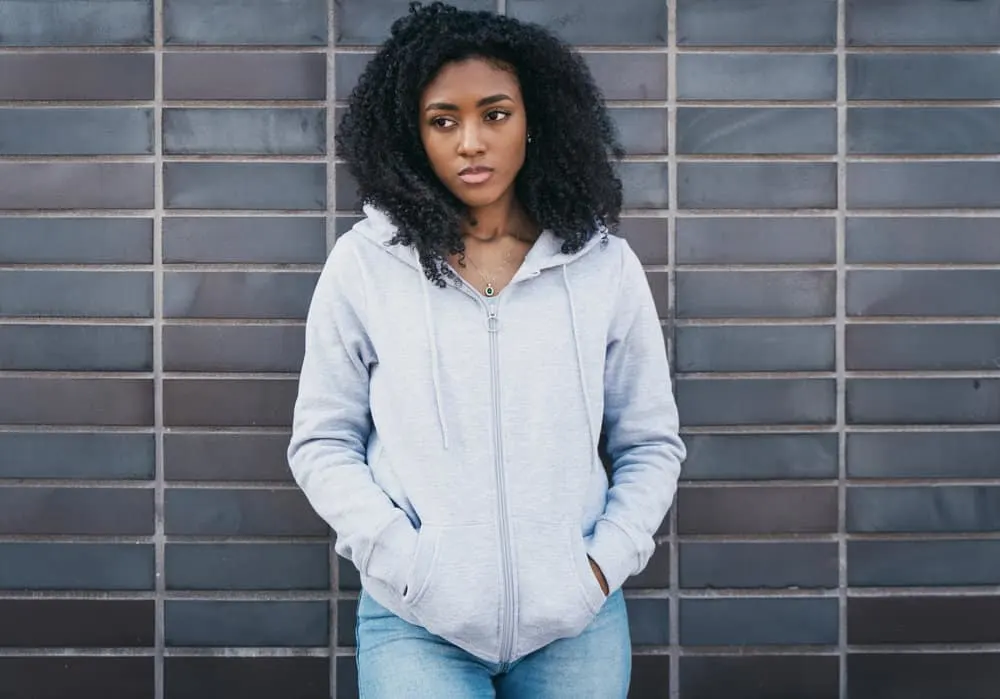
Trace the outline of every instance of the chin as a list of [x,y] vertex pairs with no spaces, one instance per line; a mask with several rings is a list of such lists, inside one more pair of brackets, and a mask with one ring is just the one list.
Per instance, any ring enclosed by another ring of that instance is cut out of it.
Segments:
[[463,185],[453,192],[461,202],[470,208],[483,208],[494,204],[502,198],[506,190],[492,187],[488,189],[476,189]]

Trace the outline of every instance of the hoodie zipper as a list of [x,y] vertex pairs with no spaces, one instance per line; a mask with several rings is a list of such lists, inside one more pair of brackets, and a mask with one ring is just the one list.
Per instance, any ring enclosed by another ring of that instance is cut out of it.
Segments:
[[489,336],[492,394],[492,415],[494,423],[495,469],[500,529],[500,539],[503,567],[503,614],[501,619],[499,659],[500,663],[508,663],[513,654],[515,623],[515,578],[511,563],[512,559],[508,505],[504,476],[501,407],[501,387],[499,365],[498,335],[499,329],[496,302],[489,302],[487,306],[487,320]]

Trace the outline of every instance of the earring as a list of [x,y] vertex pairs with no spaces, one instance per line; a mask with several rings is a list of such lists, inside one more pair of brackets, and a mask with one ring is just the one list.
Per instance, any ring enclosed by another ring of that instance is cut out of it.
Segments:
[[527,141],[529,144],[533,142],[533,136],[529,133],[527,137]]

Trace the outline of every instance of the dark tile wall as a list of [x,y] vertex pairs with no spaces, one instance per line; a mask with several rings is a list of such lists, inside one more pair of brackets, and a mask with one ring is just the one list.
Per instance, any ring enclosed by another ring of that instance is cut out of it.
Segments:
[[[689,454],[678,499],[648,570],[626,584],[635,650],[632,698],[641,699],[995,699],[1000,681],[1000,429],[1000,112],[1000,0],[457,0],[465,8],[496,10],[553,27],[580,49],[609,101],[629,157],[621,169],[628,204],[621,229],[648,267],[667,333]],[[355,188],[332,152],[333,126],[357,76],[407,0],[0,0],[0,696],[11,699],[99,696],[144,699],[356,697],[352,630],[359,582],[352,567],[332,557],[329,533],[291,482],[284,459],[308,299],[330,244],[358,217]]]

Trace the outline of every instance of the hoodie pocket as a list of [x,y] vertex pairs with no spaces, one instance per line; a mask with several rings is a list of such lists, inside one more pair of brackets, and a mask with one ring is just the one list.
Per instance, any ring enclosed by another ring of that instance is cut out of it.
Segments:
[[429,631],[463,648],[479,654],[492,655],[496,653],[499,637],[499,608],[500,600],[498,554],[496,543],[496,529],[494,524],[445,527],[424,524],[419,532],[417,550],[403,599],[415,618]]
[[519,606],[517,656],[524,656],[558,639],[577,636],[588,626],[605,602],[605,596],[590,566],[579,525],[530,521],[515,521],[519,580],[518,601]]

